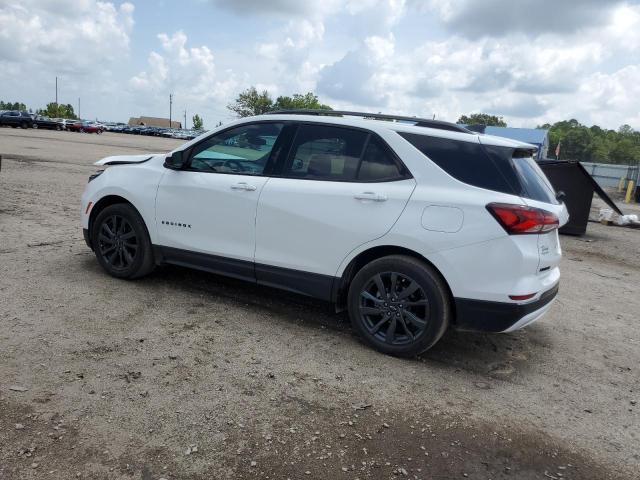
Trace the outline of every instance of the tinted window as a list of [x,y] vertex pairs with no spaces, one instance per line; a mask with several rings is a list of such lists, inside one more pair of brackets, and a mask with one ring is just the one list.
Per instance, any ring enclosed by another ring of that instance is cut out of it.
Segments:
[[513,158],[513,163],[522,182],[524,192],[523,195],[527,198],[544,202],[558,204],[554,190],[544,173],[532,157],[524,157],[520,158]]
[[282,129],[283,125],[279,123],[264,123],[247,125],[228,130],[214,136],[197,145],[192,152],[190,169],[198,171],[250,175],[258,175],[262,174],[275,143]]
[[381,181],[397,179],[403,177],[402,173],[400,169],[386,146],[377,138],[372,136],[369,141],[364,153],[358,173],[358,180],[363,181]]
[[519,194],[520,189],[512,167],[505,165],[498,159],[491,159],[481,144],[477,143],[406,133],[399,134],[450,175],[463,182],[481,188],[512,194]]
[[292,147],[288,166],[285,170],[285,174],[292,177],[322,180],[344,181],[355,180],[358,165],[368,134],[362,131],[322,125],[301,125],[298,129]]

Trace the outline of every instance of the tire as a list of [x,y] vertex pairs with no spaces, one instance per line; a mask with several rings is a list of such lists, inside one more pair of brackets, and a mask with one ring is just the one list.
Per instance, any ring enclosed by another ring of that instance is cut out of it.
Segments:
[[56,129],[57,131],[61,131],[62,130],[62,126],[58,125],[57,124]]
[[91,237],[93,248],[99,263],[106,272],[117,278],[132,279],[142,277],[152,272],[155,266],[151,243],[145,223],[133,206],[125,203],[110,205],[99,212],[92,225]]
[[25,122],[21,122],[20,124],[20,128],[24,129],[28,128],[28,124]]
[[34,123],[33,126],[34,130],[35,129],[39,128],[38,125],[39,124]]
[[357,272],[350,285],[348,295],[348,310],[352,325],[366,343],[386,354],[403,357],[413,357],[429,349],[442,337],[449,325],[451,314],[451,308],[447,286],[439,273],[425,263],[412,257],[401,255],[392,255],[372,261]]

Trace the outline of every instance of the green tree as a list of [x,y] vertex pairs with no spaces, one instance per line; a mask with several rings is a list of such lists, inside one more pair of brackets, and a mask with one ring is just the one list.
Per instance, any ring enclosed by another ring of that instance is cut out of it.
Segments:
[[557,146],[560,142],[560,159],[609,163],[636,164],[640,162],[640,133],[628,125],[622,125],[618,130],[604,129],[596,125],[589,127],[583,125],[575,119],[571,119],[550,124],[545,124],[538,128],[549,129],[549,152],[553,157]]
[[77,117],[71,104],[58,104],[54,102],[47,103],[46,109],[41,109],[36,112],[39,114],[45,116],[54,118],[77,119]]
[[273,101],[267,90],[263,90],[260,94],[255,87],[251,87],[239,94],[234,103],[228,105],[227,108],[235,113],[240,117],[244,117],[263,114],[272,110],[273,108]]
[[24,103],[20,102],[8,102],[0,101],[0,110],[15,110],[26,111],[27,109],[26,105]]
[[274,102],[268,91],[258,92],[255,87],[252,87],[240,93],[234,102],[226,107],[241,117],[257,115],[276,110],[305,109],[324,109],[331,110],[332,108],[328,105],[320,103],[317,96],[312,91],[305,94],[294,94],[291,96],[279,96]]
[[303,109],[322,109],[333,110],[329,105],[321,104],[318,99],[317,95],[316,95],[311,92],[304,94],[295,94],[291,97],[287,96],[279,96],[276,100],[273,106],[273,110]]
[[459,118],[457,122],[458,124],[475,125],[479,124],[482,125],[490,126],[507,127],[507,124],[501,116],[497,116],[483,113],[475,113],[468,115],[463,115]]
[[199,130],[203,129],[203,121],[201,117],[197,114],[196,114],[192,117],[193,129],[195,130]]

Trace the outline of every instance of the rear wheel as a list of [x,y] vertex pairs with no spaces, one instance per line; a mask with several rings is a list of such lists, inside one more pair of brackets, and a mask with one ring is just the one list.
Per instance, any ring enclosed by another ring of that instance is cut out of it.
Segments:
[[24,129],[28,128],[28,126],[27,122],[21,122],[20,125],[21,128]]
[[348,307],[352,324],[366,342],[384,353],[406,357],[414,356],[432,347],[443,335],[449,324],[451,310],[446,286],[438,273],[427,264],[409,256],[395,255],[375,260],[363,267],[355,276],[349,288]]
[[37,129],[38,128],[38,124],[36,123],[34,123],[33,126],[34,129]]
[[151,244],[147,230],[143,220],[136,210],[130,204],[117,204],[106,207],[98,214],[92,226],[92,243],[98,262],[109,274],[115,277],[132,279],[144,276],[151,272],[155,266]]

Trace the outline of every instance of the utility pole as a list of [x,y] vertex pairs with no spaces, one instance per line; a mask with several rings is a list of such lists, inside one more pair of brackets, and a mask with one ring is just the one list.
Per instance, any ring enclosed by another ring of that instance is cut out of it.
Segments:
[[171,128],[172,124],[172,100],[173,94],[169,94],[169,128]]
[[184,122],[183,129],[187,129],[187,112],[185,108],[184,113]]
[[78,99],[78,119],[81,119],[81,101],[79,96]]
[[55,80],[55,105],[56,111],[55,113],[56,117],[59,117],[58,97],[58,78],[56,75]]

